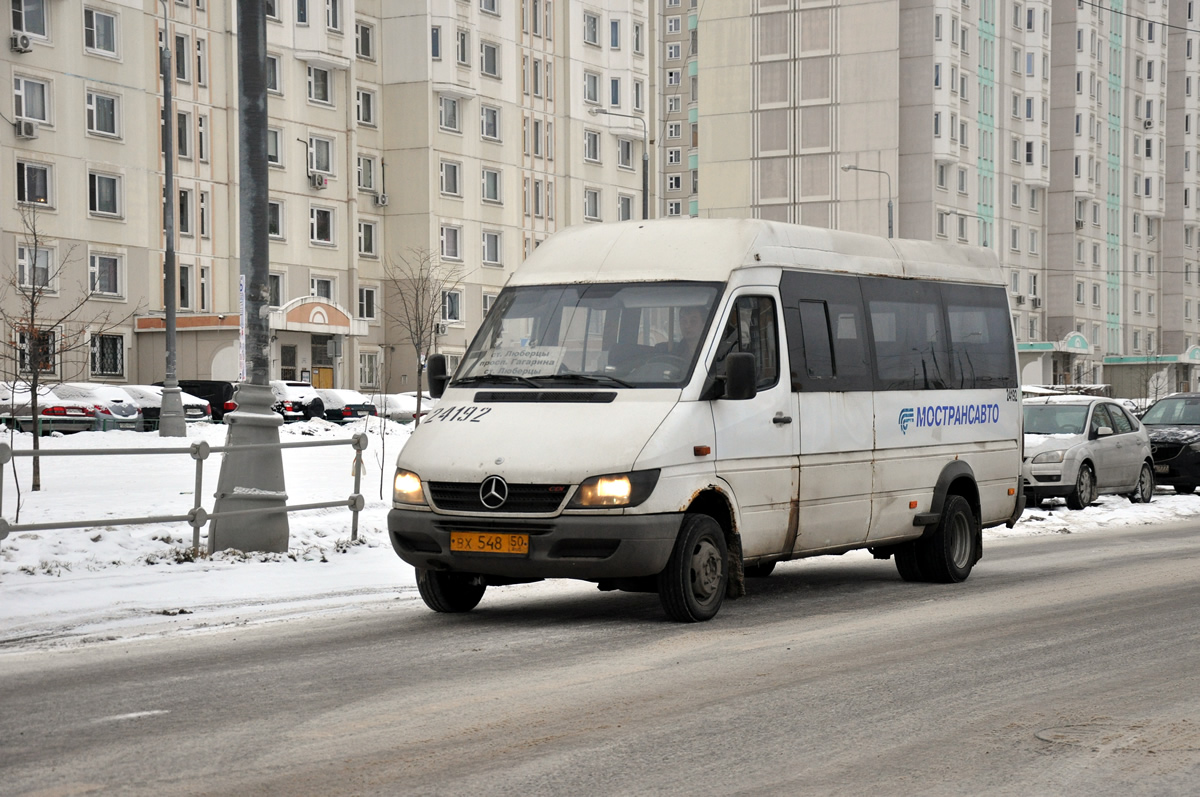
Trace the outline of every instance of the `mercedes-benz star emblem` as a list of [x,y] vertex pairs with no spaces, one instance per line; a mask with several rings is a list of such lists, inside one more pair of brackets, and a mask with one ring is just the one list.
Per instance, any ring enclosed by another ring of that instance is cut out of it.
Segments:
[[497,509],[504,504],[508,496],[508,485],[501,476],[489,476],[480,485],[479,494],[481,502],[488,509]]

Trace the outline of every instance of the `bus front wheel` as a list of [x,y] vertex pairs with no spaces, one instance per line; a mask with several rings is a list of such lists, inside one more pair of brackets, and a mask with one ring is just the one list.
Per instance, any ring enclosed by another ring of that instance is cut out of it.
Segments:
[[468,574],[443,572],[416,568],[416,580],[419,593],[428,607],[435,611],[445,613],[460,613],[469,611],[478,605],[486,589],[486,584],[476,583],[477,577]]
[[728,551],[722,528],[712,517],[702,514],[686,514],[672,553],[665,568],[658,576],[658,591],[662,605],[669,619],[678,622],[696,622],[709,620],[716,615],[722,603],[728,584]]

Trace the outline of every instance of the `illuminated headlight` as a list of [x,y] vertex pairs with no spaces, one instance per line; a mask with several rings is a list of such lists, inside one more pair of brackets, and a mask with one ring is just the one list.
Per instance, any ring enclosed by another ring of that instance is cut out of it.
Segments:
[[1039,454],[1032,459],[1033,464],[1061,463],[1064,460],[1065,450],[1055,450],[1046,452]]
[[660,473],[659,469],[592,477],[582,482],[570,504],[570,508],[620,507],[629,507],[636,506],[647,499],[655,486]]
[[1200,453],[1200,442],[1196,442],[1188,446],[1191,451],[1195,452]]
[[416,473],[402,469],[397,469],[394,480],[393,491],[393,501],[399,503],[426,505],[420,478]]

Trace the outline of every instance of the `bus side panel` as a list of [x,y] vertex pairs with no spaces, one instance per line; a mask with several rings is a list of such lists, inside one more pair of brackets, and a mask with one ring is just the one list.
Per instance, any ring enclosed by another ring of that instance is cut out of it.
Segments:
[[865,542],[870,523],[873,450],[873,401],[871,392],[799,392],[800,429],[799,526],[794,553]]

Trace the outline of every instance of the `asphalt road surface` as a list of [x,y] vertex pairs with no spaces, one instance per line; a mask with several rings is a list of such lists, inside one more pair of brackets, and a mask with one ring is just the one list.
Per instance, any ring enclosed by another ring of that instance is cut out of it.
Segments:
[[9,795],[162,794],[313,795],[832,795],[1183,795],[1200,793],[1200,528],[1182,525],[991,541],[972,578],[961,586],[902,583],[891,564],[859,557],[821,558],[783,565],[708,623],[682,626],[665,621],[655,596],[536,586],[489,590],[477,611],[457,616],[432,614],[409,594],[381,608],[206,633],[0,655],[0,793]]

